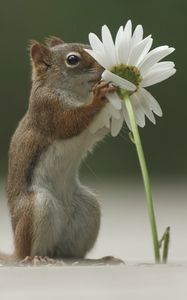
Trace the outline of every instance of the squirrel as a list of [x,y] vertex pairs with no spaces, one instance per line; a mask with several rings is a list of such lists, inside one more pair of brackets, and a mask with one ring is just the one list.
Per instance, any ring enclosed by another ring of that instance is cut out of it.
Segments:
[[15,246],[14,258],[20,260],[31,260],[35,257],[47,257],[55,259],[74,258],[84,258],[86,254],[93,246],[96,240],[100,225],[100,208],[96,196],[79,182],[78,172],[81,161],[96,143],[106,135],[106,129],[91,135],[88,127],[107,102],[106,94],[115,91],[114,87],[100,80],[103,69],[84,49],[90,49],[88,45],[73,43],[66,43],[59,37],[50,37],[45,40],[45,44],[32,40],[29,47],[32,66],[32,85],[27,112],[19,124],[11,140],[9,154],[7,189],[7,193]]

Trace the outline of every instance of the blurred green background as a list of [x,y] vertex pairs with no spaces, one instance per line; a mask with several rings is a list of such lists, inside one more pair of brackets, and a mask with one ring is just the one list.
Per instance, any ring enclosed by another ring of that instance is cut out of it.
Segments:
[[[88,43],[87,35],[90,31],[100,35],[101,26],[107,23],[114,35],[120,25],[125,24],[128,19],[132,19],[134,26],[140,23],[144,28],[146,36],[152,32],[155,46],[167,44],[176,48],[175,52],[168,58],[176,63],[177,72],[175,76],[168,80],[150,88],[151,92],[160,103],[164,113],[164,118],[158,118],[156,127],[148,121],[145,128],[140,130],[150,171],[152,175],[174,176],[186,174],[187,166],[187,140],[186,135],[187,123],[187,105],[185,88],[186,80],[186,56],[187,0],[159,0],[155,1],[149,0],[104,0],[100,1],[82,0],[44,0],[37,1],[21,0],[0,0],[0,41],[1,45],[0,50],[1,67],[0,94],[0,174],[7,174],[7,154],[9,142],[18,122],[24,114],[27,108],[31,81],[31,74],[29,56],[27,50],[28,40],[33,39],[41,41],[48,35],[58,35],[68,42],[79,42]],[[89,156],[83,166],[83,174],[110,175],[133,175],[139,173],[138,164],[134,147],[128,139],[128,131],[125,127],[116,139],[109,137],[95,149],[94,154]]]

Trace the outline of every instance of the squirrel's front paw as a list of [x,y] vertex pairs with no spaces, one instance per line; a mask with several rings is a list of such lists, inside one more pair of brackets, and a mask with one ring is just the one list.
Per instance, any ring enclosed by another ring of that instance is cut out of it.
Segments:
[[116,91],[116,87],[109,85],[110,84],[103,81],[102,81],[98,83],[92,88],[93,95],[94,97],[94,101],[98,102],[102,102],[107,101],[106,94],[108,94],[108,93]]

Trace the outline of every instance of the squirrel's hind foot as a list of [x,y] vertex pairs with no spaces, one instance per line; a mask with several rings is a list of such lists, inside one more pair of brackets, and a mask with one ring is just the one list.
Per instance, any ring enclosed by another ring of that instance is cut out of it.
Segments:
[[42,265],[55,264],[56,262],[56,260],[48,257],[49,256],[27,256],[19,263],[26,265],[34,265],[34,266],[38,265]]

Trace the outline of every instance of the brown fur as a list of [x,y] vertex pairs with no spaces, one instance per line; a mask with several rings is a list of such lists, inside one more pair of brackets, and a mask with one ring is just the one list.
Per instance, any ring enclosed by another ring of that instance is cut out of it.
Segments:
[[[64,108],[63,104],[53,92],[49,90],[44,88],[42,92],[46,94],[46,98],[43,98],[43,94],[41,97],[40,93],[35,93],[34,100],[32,98],[30,103],[29,112],[29,116],[31,119],[33,128],[49,139],[51,140],[58,139],[65,139],[70,138],[79,134],[87,127],[94,117],[101,109],[105,104],[105,100],[98,97],[94,97],[92,103],[75,108]],[[45,110],[43,109],[45,105]]]
[[49,47],[53,47],[57,45],[63,44],[64,42],[62,39],[55,36],[50,36],[46,38],[45,41],[46,45]]
[[[94,96],[92,102],[78,107],[69,107],[65,106],[53,87],[61,77],[61,71],[65,67],[64,62],[59,54],[53,54],[49,48],[37,42],[31,42],[31,55],[33,70],[33,85],[31,93],[28,111],[20,123],[11,141],[9,153],[9,160],[7,190],[15,242],[15,250],[17,258],[23,258],[30,255],[33,239],[33,217],[34,193],[29,191],[29,187],[32,180],[33,171],[41,153],[55,140],[68,139],[78,135],[85,129],[105,104],[105,93],[113,90],[105,84],[97,87],[93,90]],[[98,76],[95,80],[95,83],[98,79],[101,71],[96,63],[78,44],[70,47],[83,53],[83,60],[80,72],[93,68],[98,68]],[[58,45],[61,40],[57,38],[50,38],[47,43],[51,46]],[[78,72],[74,70],[70,70],[70,72]],[[68,43],[64,49],[68,48]]]
[[27,192],[26,194],[21,196],[20,199],[17,200],[17,204],[14,210],[13,225],[13,227],[15,227],[14,239],[15,243],[15,251],[16,257],[21,258],[25,258],[26,256],[31,254],[31,250],[33,238],[33,213],[34,197],[34,193],[31,193]]

